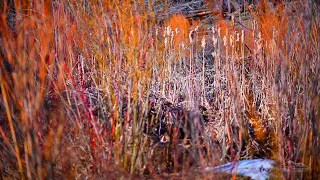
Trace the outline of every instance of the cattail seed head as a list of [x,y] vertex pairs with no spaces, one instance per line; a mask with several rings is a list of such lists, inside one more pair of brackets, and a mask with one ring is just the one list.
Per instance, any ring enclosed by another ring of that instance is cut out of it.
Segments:
[[206,42],[205,35],[202,39],[201,43],[201,47],[204,48],[205,48],[206,44],[205,40]]

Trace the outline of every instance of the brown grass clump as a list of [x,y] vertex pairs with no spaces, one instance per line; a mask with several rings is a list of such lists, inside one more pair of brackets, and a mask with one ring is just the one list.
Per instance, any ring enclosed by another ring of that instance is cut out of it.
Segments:
[[[203,174],[203,168],[235,160],[255,158],[268,158],[276,160],[289,169],[295,164],[303,163],[311,170],[303,177],[316,179],[319,173],[320,161],[319,143],[320,113],[319,84],[320,80],[319,41],[319,7],[315,3],[300,1],[281,2],[261,1],[250,4],[246,0],[242,6],[235,1],[227,1],[231,4],[226,13],[225,4],[206,1],[179,2],[115,0],[101,1],[72,0],[71,1],[5,1],[0,3],[0,172],[1,179],[14,178],[26,179],[85,178],[181,178],[190,177],[191,171],[195,178],[218,177],[217,173]],[[195,7],[197,3],[207,7],[203,13]],[[193,18],[193,12],[197,17],[206,13],[205,20]],[[294,179],[294,173],[282,174]],[[191,8],[192,12],[185,12],[182,7]],[[209,21],[213,24],[202,24]]]

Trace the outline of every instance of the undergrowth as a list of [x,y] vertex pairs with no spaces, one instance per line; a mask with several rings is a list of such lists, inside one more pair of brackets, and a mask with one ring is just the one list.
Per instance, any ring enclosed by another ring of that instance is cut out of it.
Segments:
[[[202,168],[240,159],[267,158],[276,160],[289,169],[292,163],[302,163],[310,167],[310,178],[315,178],[320,172],[320,133],[320,68],[319,5],[312,1],[300,1],[278,2],[261,1],[250,5],[245,1],[238,11],[217,12],[217,8],[224,5],[201,0],[202,5],[207,6],[206,15],[211,14],[214,18],[212,24],[204,24],[201,20],[183,12],[172,12],[180,7],[178,2],[114,0],[98,1],[74,0],[62,1],[5,1],[0,4],[0,98],[0,173],[3,179],[10,178],[31,179],[121,177],[156,177],[165,174],[188,176],[186,172],[195,172],[204,177],[215,175],[201,173]],[[202,16],[201,12],[194,10],[197,16]],[[234,9],[237,1],[231,1]],[[196,4],[189,4],[185,7],[191,7]],[[180,2],[181,7],[186,2]]]

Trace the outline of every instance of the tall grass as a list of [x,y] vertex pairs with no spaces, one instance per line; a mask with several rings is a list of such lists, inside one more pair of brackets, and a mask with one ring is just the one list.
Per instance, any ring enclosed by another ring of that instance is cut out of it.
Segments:
[[1,3],[0,38],[0,83],[1,87],[0,110],[0,170],[2,178],[88,178],[142,175],[153,177],[175,173],[184,176],[194,170],[201,176],[212,176],[200,174],[202,168],[229,161],[259,157],[277,160],[284,166],[289,168],[296,163],[303,163],[310,168],[310,178],[315,178],[320,171],[319,132],[320,109],[319,88],[320,77],[319,42],[319,7],[311,1],[296,1],[274,4],[264,1],[241,12],[230,14],[231,20],[220,17],[208,28],[197,21],[188,19],[180,13],[164,18],[155,7],[170,7],[159,1],[143,1],[115,0],[99,1],[72,0],[43,2],[27,1],[6,2]]

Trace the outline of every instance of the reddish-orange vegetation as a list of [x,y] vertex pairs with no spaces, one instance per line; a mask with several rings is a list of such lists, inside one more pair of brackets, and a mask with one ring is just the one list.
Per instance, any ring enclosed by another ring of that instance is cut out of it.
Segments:
[[174,40],[173,40],[175,48],[178,49],[182,42],[187,43],[185,42],[188,38],[190,26],[189,20],[184,16],[180,14],[176,14],[178,15],[173,15],[170,19],[169,23],[167,24],[172,28],[174,35]]
[[[196,2],[158,1],[108,0],[104,1],[70,0],[66,1],[6,0],[0,2],[0,179],[15,178],[25,179],[98,178],[115,178],[142,177],[153,178],[188,177],[194,171],[198,177],[217,178],[216,174],[201,174],[203,168],[234,160],[256,158],[271,158],[290,168],[291,163],[303,163],[309,167],[308,177],[316,179],[320,171],[319,130],[320,109],[319,8],[313,1],[249,1],[244,1],[247,7],[238,10],[237,1],[205,1],[205,12],[196,8]],[[205,19],[195,20],[191,13],[199,15]],[[227,15],[224,2],[231,3]],[[292,173],[288,174],[280,172],[282,176],[295,177]],[[190,12],[185,12],[184,7],[191,8]]]

